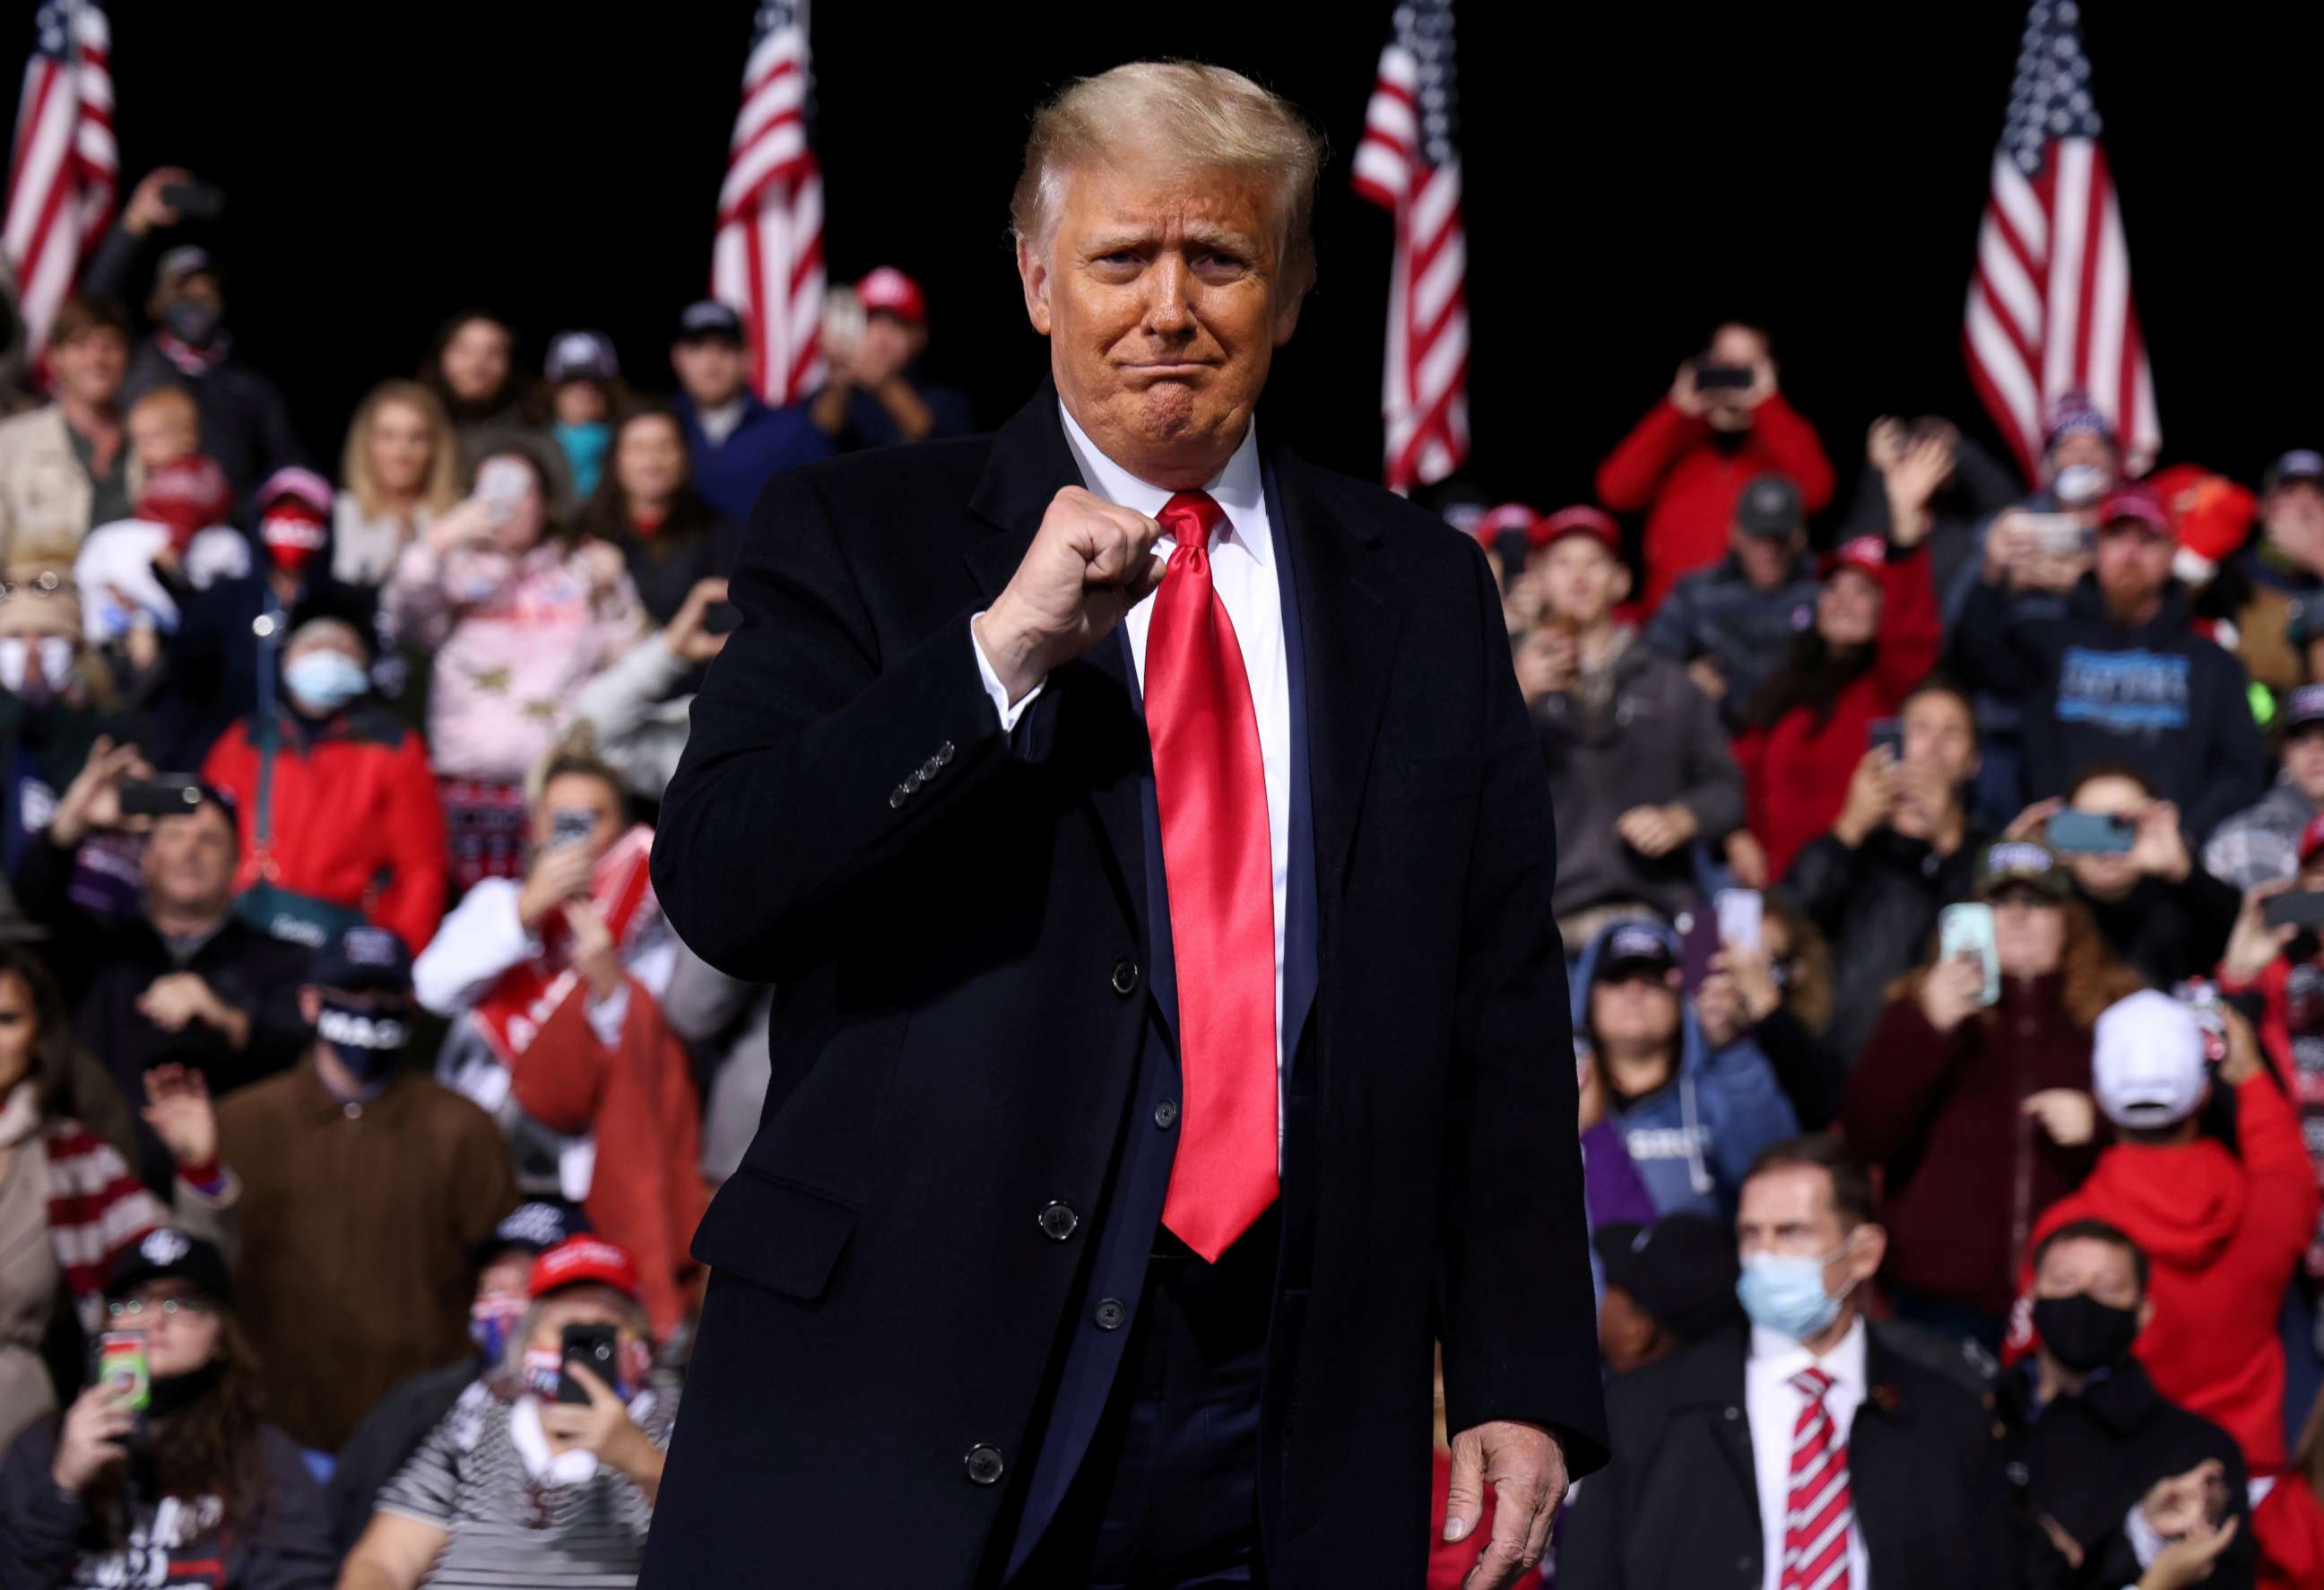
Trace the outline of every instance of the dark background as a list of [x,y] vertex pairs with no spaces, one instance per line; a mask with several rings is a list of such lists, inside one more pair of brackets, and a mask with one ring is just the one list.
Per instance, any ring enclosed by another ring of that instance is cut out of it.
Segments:
[[[1817,423],[1845,476],[1877,412],[1942,411],[1992,434],[1963,376],[1959,328],[1979,213],[2024,18],[2016,0],[1961,0],[1934,7],[1466,6],[1460,19],[1476,473],[1493,491],[1552,504],[1587,495],[1591,469],[1722,315],[1758,316],[1775,330],[1787,391]],[[533,362],[549,332],[575,324],[609,330],[634,383],[659,388],[674,311],[706,286],[713,210],[753,12],[749,0],[612,7],[415,3],[383,9],[118,1],[112,8],[124,186],[154,164],[183,162],[228,189],[229,210],[212,236],[229,268],[230,322],[244,352],[282,382],[318,458],[335,466],[345,418],[373,379],[411,372],[434,326],[472,302],[512,318]],[[1006,418],[1038,376],[1046,353],[1024,323],[1003,229],[1028,107],[1062,79],[1142,55],[1186,54],[1229,63],[1296,99],[1324,125],[1335,151],[1316,216],[1322,281],[1272,385],[1268,421],[1316,458],[1376,475],[1389,218],[1350,195],[1346,174],[1390,9],[1387,0],[1342,5],[900,6],[822,0],[812,25],[834,279],[889,261],[922,280],[933,308],[931,372],[968,390],[988,425]],[[2194,458],[2251,480],[2282,447],[2324,440],[2313,242],[2319,148],[2314,97],[2324,8],[2153,7],[2089,3],[2084,28],[2123,205],[2169,459]],[[0,48],[28,47],[30,0]]]

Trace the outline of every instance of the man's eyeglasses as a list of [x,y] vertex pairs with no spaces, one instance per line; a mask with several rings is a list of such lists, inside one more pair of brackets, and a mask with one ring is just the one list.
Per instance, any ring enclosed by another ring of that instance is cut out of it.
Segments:
[[112,1301],[107,1306],[108,1317],[117,1319],[136,1319],[152,1313],[174,1317],[182,1314],[197,1317],[208,1317],[215,1312],[215,1307],[208,1299],[172,1299],[152,1300],[138,1299]]

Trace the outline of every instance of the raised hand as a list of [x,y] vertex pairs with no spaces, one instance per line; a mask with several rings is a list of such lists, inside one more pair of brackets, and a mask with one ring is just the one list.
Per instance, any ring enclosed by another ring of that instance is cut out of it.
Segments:
[[1127,611],[1159,587],[1167,566],[1152,550],[1161,531],[1156,522],[1130,509],[1108,503],[1083,488],[1068,485],[1056,495],[1032,542],[1005,589],[975,624],[976,639],[1012,701],[1021,698],[1055,668],[1081,655],[1110,633]]

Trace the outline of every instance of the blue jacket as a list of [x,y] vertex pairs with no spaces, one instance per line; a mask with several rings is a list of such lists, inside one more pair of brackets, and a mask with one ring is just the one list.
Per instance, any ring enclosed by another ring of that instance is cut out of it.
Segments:
[[[1610,1114],[1660,1216],[1687,1210],[1723,1219],[1732,1216],[1744,1171],[1762,1149],[1798,1132],[1797,1118],[1766,1056],[1748,1033],[1714,1052],[1703,1039],[1692,1002],[1682,1001],[1681,1058],[1675,1080]],[[1615,928],[1637,923],[1612,923],[1595,937],[1582,955],[1572,984],[1572,1023],[1577,1035],[1589,1033],[1589,994],[1603,945]],[[1659,923],[1652,924],[1677,958],[1681,948],[1677,935]]]
[[693,469],[695,489],[725,519],[736,524],[747,523],[760,492],[776,472],[835,456],[834,441],[816,427],[802,405],[771,408],[747,392],[742,394],[743,417],[721,443],[712,444],[701,425],[691,398],[680,393],[673,405],[682,426]]

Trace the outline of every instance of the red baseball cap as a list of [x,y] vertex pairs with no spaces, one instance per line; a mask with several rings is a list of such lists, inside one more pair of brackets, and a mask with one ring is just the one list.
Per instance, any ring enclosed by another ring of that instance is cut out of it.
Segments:
[[634,1301],[639,1296],[639,1276],[635,1261],[625,1249],[594,1235],[572,1236],[539,1254],[530,1271],[529,1293],[535,1300],[568,1286],[587,1282],[607,1285]]
[[1537,520],[1527,532],[1532,546],[1544,549],[1570,534],[1587,535],[1618,556],[1620,552],[1620,530],[1610,515],[1590,504],[1574,504]]
[[1842,568],[1851,568],[1877,578],[1886,562],[1886,544],[1881,538],[1870,535],[1860,535],[1849,539],[1822,556],[1818,564],[1818,578],[1827,579]]
[[2141,484],[2119,488],[2106,498],[2100,506],[2098,522],[2102,530],[2124,522],[2134,522],[2142,524],[2153,535],[2166,538],[2174,536],[2170,517],[2163,500],[2151,486]]
[[915,281],[895,267],[883,265],[872,271],[856,282],[855,292],[864,312],[890,312],[914,325],[926,325],[927,314],[923,291]]
[[1531,543],[1540,515],[1536,509],[1523,503],[1507,502],[1487,510],[1474,523],[1472,533],[1477,541],[1488,550],[1494,548],[1499,536],[1508,531],[1523,531]]

